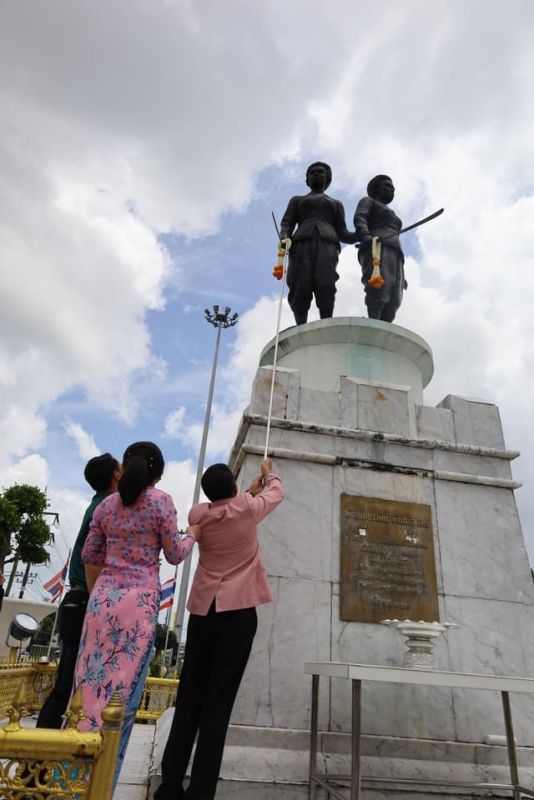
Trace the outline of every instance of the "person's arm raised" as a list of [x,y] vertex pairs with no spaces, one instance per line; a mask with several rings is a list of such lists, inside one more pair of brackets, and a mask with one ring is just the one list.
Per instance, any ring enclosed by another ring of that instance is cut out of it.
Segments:
[[272,464],[271,459],[267,458],[262,460],[261,465],[261,476],[262,488],[259,494],[250,498],[249,503],[252,509],[256,522],[260,521],[277,507],[284,497],[284,492],[281,480],[277,474],[272,472]]

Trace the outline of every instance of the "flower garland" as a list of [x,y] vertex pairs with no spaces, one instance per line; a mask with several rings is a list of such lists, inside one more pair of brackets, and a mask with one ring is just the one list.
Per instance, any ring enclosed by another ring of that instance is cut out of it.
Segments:
[[370,287],[376,289],[381,289],[385,282],[380,272],[381,256],[381,245],[379,237],[375,236],[372,240],[371,252],[373,269],[371,277],[369,278],[367,282]]

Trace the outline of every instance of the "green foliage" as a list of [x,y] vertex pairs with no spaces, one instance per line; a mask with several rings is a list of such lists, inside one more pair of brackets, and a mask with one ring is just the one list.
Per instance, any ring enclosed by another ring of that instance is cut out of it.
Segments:
[[48,505],[47,495],[37,487],[26,484],[15,484],[0,494],[0,571],[3,571],[4,561],[12,551],[16,550],[21,561],[25,563],[41,564],[49,562],[49,555],[45,546],[53,540],[53,535],[43,517],[45,511]]
[[56,612],[53,612],[42,619],[39,627],[32,640],[32,644],[39,645],[48,645],[49,643],[53,628]]
[[[158,653],[164,649],[167,634],[167,630],[166,626],[159,623],[157,623],[156,632],[155,642],[154,644],[155,648]],[[176,635],[174,631],[170,629],[168,641],[167,649],[173,649],[176,643]]]
[[151,677],[157,677],[157,678],[161,677],[161,666],[160,664],[156,662],[152,662],[149,669],[149,673]]

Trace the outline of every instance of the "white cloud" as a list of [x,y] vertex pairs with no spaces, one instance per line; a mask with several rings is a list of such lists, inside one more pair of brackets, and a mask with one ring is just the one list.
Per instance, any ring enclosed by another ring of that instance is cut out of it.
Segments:
[[16,483],[21,484],[25,483],[36,486],[44,491],[46,488],[50,477],[48,464],[44,458],[37,454],[31,454],[11,464],[0,469],[0,488],[6,488]]
[[170,461],[166,463],[165,470],[158,487],[172,496],[174,502],[178,513],[178,524],[183,530],[187,525],[187,516],[192,503],[195,480],[196,474],[196,470],[191,460],[183,461]]
[[183,432],[186,410],[185,406],[180,406],[179,408],[167,415],[164,421],[164,426],[165,432],[168,436],[179,437]]
[[[257,173],[276,163],[290,176],[303,155],[328,159],[334,168],[333,195],[342,188],[356,199],[374,172],[391,172],[398,188],[395,206],[407,223],[443,204],[446,214],[420,231],[417,256],[406,264],[410,286],[398,322],[422,334],[435,350],[436,376],[426,395],[430,403],[449,392],[487,396],[500,404],[510,446],[520,443],[531,460],[534,447],[529,420],[534,395],[529,380],[534,360],[532,315],[533,183],[527,167],[534,162],[534,106],[531,101],[533,3],[518,0],[490,6],[484,0],[436,2],[406,0],[401,7],[384,0],[369,3],[335,0],[326,7],[319,0],[257,4],[234,0],[221,4],[177,2],[58,2],[37,6],[29,0],[2,7],[0,111],[4,136],[0,145],[0,252],[4,266],[0,310],[1,469],[46,443],[46,411],[59,396],[77,386],[94,406],[133,423],[140,408],[131,387],[136,375],[161,375],[166,365],[153,354],[147,311],[164,308],[167,283],[206,292],[202,274],[172,265],[159,234],[174,231],[194,238],[216,230],[225,211],[243,211],[254,195]],[[230,362],[218,379],[224,392],[215,409],[209,455],[227,452],[238,413],[247,401],[260,349],[275,332],[276,296],[258,300],[250,287]],[[355,253],[348,249],[342,260],[336,313],[364,313]],[[199,439],[199,422],[188,425],[189,411],[167,423],[194,450]],[[534,501],[521,500],[529,525],[534,529]],[[292,321],[286,307],[283,326]]]
[[85,461],[101,453],[92,435],[85,431],[82,425],[67,418],[64,423],[64,429],[69,436],[71,436],[77,445],[80,457]]

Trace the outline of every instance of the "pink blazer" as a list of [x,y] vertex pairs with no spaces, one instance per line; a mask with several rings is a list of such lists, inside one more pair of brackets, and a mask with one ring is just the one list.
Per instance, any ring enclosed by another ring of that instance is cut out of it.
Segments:
[[284,493],[280,478],[273,474],[263,491],[254,497],[247,492],[232,498],[194,505],[189,514],[189,524],[199,524],[203,530],[199,543],[199,562],[195,573],[187,607],[191,613],[203,616],[207,614],[212,602],[216,599],[216,611],[233,610],[255,606],[270,602],[272,597],[265,569],[261,561],[256,525],[282,501]]

